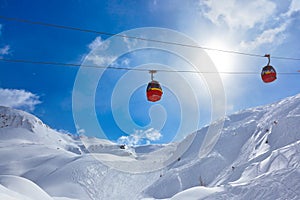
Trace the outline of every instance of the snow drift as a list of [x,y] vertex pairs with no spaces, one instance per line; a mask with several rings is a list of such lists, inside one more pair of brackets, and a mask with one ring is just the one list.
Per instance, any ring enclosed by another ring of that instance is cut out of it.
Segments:
[[[202,129],[188,136],[182,142],[163,145],[152,145],[136,147],[121,146],[112,142],[83,136],[75,136],[61,133],[50,128],[34,116],[25,112],[0,106],[0,199],[13,199],[32,200],[37,199],[71,200],[132,199],[272,199],[300,199],[300,94],[269,105],[248,109],[226,117],[221,136],[211,152],[204,158],[199,158],[198,154],[208,127]],[[126,167],[131,167],[131,163],[140,162],[148,163],[155,162],[163,157],[177,156],[176,150],[180,150],[182,145],[189,143],[188,148],[173,162],[156,171],[149,171],[142,173],[131,173],[119,170],[99,161],[99,157],[112,163],[119,164],[126,163]]]

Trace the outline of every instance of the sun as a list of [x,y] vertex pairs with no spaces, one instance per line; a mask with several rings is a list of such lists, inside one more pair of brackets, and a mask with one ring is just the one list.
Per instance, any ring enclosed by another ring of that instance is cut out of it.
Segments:
[[234,62],[233,55],[224,51],[232,50],[231,48],[230,50],[230,45],[225,42],[227,41],[223,41],[218,39],[214,39],[212,40],[207,42],[205,46],[211,49],[217,49],[215,50],[206,50],[207,53],[215,65],[218,71],[221,72],[230,72],[234,71]]

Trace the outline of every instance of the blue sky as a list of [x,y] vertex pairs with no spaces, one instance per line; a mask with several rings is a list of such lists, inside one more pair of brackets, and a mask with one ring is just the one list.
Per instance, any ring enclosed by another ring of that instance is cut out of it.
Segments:
[[[191,38],[200,46],[262,55],[271,53],[271,63],[279,73],[278,78],[274,83],[264,84],[260,79],[260,69],[267,64],[267,58],[246,56],[215,51],[206,51],[218,71],[245,72],[258,72],[252,75],[246,74],[220,74],[226,98],[226,112],[229,114],[242,109],[265,104],[299,93],[299,75],[285,75],[280,73],[300,70],[299,60],[273,59],[272,56],[300,58],[299,38],[300,30],[300,2],[296,0],[260,0],[248,1],[242,0],[212,1],[190,0],[186,1],[168,0],[134,1],[58,0],[46,1],[0,0],[0,15],[10,17],[112,33],[120,33],[138,28],[151,27],[168,28],[179,32]],[[151,142],[170,142],[184,121],[193,121],[194,114],[184,118],[180,109],[181,103],[192,107],[193,103],[188,100],[176,99],[176,90],[187,90],[183,82],[188,82],[195,95],[200,111],[197,127],[209,124],[211,117],[211,98],[209,90],[202,79],[193,75],[179,74],[183,79],[169,87],[163,85],[164,93],[162,101],[156,104],[146,102],[144,91],[150,77],[146,72],[132,72],[131,76],[127,71],[106,70],[100,78],[95,91],[95,109],[98,122],[107,137],[112,140],[137,144]],[[72,107],[72,97],[79,67],[67,67],[52,65],[42,65],[18,63],[0,61],[0,104],[29,111],[40,118],[47,124],[56,129],[73,133],[77,132],[97,136],[74,122]],[[0,58],[69,63],[83,63],[94,58],[91,53],[111,39],[108,36],[10,21],[0,18]],[[168,52],[150,49],[141,49],[118,57],[114,62],[106,57],[98,57],[94,64],[98,62],[117,67],[150,67],[147,63],[154,63],[157,68],[167,67],[179,70],[190,70],[189,65],[176,56]],[[116,94],[113,90],[122,79],[134,89],[126,93],[126,87]],[[155,77],[168,85],[173,78],[167,73],[158,73]],[[132,120],[127,122],[122,113],[121,107],[127,106]],[[124,133],[122,123],[132,124],[137,125]],[[130,93],[128,104],[121,101]],[[154,127],[149,126],[153,119]],[[80,103],[86,103],[84,97]],[[187,99],[194,98],[188,94]]]

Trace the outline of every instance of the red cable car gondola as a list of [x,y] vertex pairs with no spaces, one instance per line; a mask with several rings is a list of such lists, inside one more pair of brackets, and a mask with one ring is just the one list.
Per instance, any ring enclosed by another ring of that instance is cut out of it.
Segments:
[[147,88],[146,93],[148,101],[155,102],[160,100],[162,95],[163,94],[162,89],[160,85],[157,81],[153,80],[153,74],[157,72],[154,70],[150,70],[151,76],[151,82],[149,82]]
[[264,67],[263,68],[261,73],[261,77],[263,81],[263,82],[267,83],[272,82],[277,79],[276,75],[276,72],[274,68],[270,65],[269,66],[270,62],[270,56],[271,55],[267,54],[264,56],[268,58],[268,64]]

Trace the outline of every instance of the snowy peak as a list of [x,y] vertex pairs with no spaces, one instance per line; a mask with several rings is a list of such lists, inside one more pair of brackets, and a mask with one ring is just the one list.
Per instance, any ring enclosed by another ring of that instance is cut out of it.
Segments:
[[63,150],[77,154],[81,154],[82,152],[81,146],[77,144],[78,142],[73,139],[72,135],[61,133],[57,131],[52,129],[41,121],[41,120],[31,114],[23,111],[1,106],[0,107],[0,144],[1,142],[5,145],[8,144],[17,146],[26,144],[35,145],[43,145],[48,148],[52,148],[58,150]]
[[[16,191],[22,192],[19,187],[9,187],[6,183],[16,183],[38,190],[37,186],[46,192],[52,199],[85,200],[114,199],[126,199],[130,200],[141,199],[192,200],[205,199],[267,199],[300,199],[300,169],[300,122],[300,94],[269,105],[247,109],[225,117],[224,126],[217,142],[210,153],[205,157],[199,157],[199,151],[209,127],[205,127],[196,132],[189,135],[181,142],[162,145],[153,145],[134,147],[123,146],[105,140],[83,136],[76,138],[53,130],[32,115],[25,112],[0,106],[0,199],[2,199],[1,192],[8,195]],[[153,171],[156,162],[160,162],[166,158],[176,158],[164,165],[159,170]],[[131,173],[135,166],[140,163],[143,171],[139,173]],[[130,168],[122,171],[115,164],[121,165],[121,169]],[[30,197],[29,193],[23,193],[25,197]],[[13,177],[5,177],[1,175],[13,175]],[[38,191],[38,195],[42,195],[43,191]],[[220,123],[221,120],[213,123]]]
[[28,130],[33,131],[34,128],[38,126],[47,127],[41,120],[34,116],[28,113],[23,111],[10,108],[6,107],[0,106],[0,128],[6,128],[4,127],[13,128],[24,128]]

